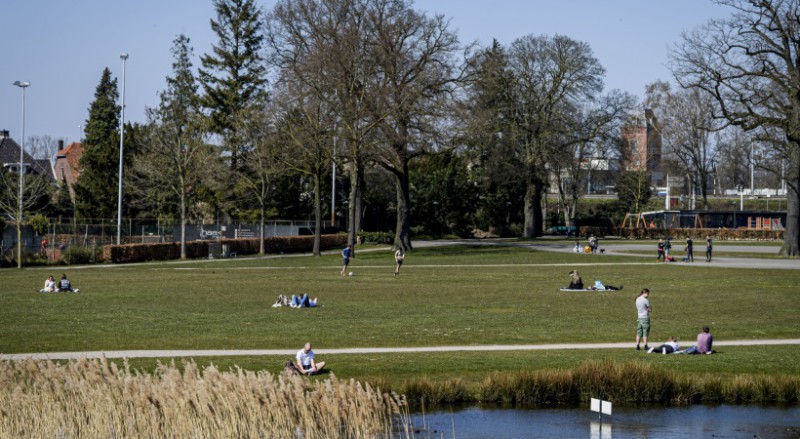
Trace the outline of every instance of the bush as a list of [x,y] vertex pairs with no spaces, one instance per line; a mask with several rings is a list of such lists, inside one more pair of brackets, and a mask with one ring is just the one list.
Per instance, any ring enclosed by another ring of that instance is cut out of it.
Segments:
[[91,264],[97,262],[98,259],[101,252],[101,248],[88,248],[73,246],[71,246],[61,251],[60,262],[67,264]]
[[[101,259],[115,263],[123,263],[180,259],[180,243],[168,243],[109,245],[104,246]],[[208,257],[210,245],[220,244],[229,246],[229,251],[238,255],[246,255],[257,254],[259,250],[259,238],[244,238],[240,239],[224,239],[217,241],[186,241],[186,248],[187,258],[191,259]],[[275,254],[284,253],[310,252],[313,248],[314,236],[286,236],[264,238],[266,252]],[[346,235],[322,235],[320,245],[321,250],[342,246],[346,243]]]
[[48,231],[49,225],[49,221],[44,215],[40,214],[36,214],[28,220],[28,225],[30,225],[35,233],[40,236],[46,235]]
[[361,238],[361,243],[385,244],[392,245],[394,242],[394,233],[388,232],[369,232],[361,231],[358,236]]

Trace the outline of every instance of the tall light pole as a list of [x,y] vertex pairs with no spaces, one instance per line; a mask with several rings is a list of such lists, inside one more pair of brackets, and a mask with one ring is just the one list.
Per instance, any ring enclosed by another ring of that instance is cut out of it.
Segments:
[[128,58],[128,53],[123,53],[120,55],[123,65],[122,98],[121,108],[120,129],[119,161],[118,182],[118,201],[117,224],[117,245],[121,245],[121,226],[122,204],[123,167],[123,153],[124,131],[125,98],[125,87],[126,79],[125,75],[126,69],[126,61]]
[[20,153],[19,168],[18,170],[19,174],[19,199],[17,221],[17,247],[18,245],[17,264],[18,268],[22,268],[22,226],[23,204],[24,171],[24,167],[25,115],[25,100],[26,88],[30,86],[30,82],[24,81],[16,81],[12,84],[19,87],[22,89],[22,106],[21,129]]

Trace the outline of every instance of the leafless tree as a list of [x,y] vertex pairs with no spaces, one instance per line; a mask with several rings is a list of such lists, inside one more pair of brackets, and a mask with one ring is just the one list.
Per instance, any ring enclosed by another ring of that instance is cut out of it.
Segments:
[[47,159],[53,161],[59,149],[59,142],[48,135],[42,136],[33,136],[29,137],[26,146],[26,150],[34,159]]
[[44,209],[48,203],[48,199],[53,193],[55,189],[52,179],[45,176],[29,173],[23,176],[22,210],[23,218],[19,217],[20,204],[19,183],[19,174],[0,167],[0,213],[12,218],[16,223],[18,245],[17,262],[18,269],[22,267],[22,228],[24,224],[24,214],[34,214]]
[[712,97],[716,105],[714,116],[749,131],[763,127],[779,131],[786,141],[774,144],[774,148],[782,150],[782,154],[788,164],[787,221],[781,255],[800,256],[800,116],[800,59],[797,55],[800,51],[800,6],[799,0],[716,0],[720,4],[728,7],[734,12],[730,18],[710,21],[695,31],[686,34],[672,52],[672,67],[675,78],[682,86],[695,88]]
[[698,185],[704,207],[708,208],[708,196],[712,173],[712,163],[717,159],[717,151],[714,133],[726,127],[724,121],[714,117],[715,105],[712,97],[698,89],[687,89],[673,90],[668,82],[658,81],[646,86],[645,106],[650,108],[658,114],[658,124],[657,128],[661,135],[665,146],[664,156],[669,160],[674,160],[680,163],[693,195]]
[[593,130],[586,132],[572,130],[576,127],[570,120],[571,111],[595,99],[603,88],[603,76],[605,71],[593,54],[588,44],[559,35],[553,37],[529,35],[514,41],[508,51],[509,66],[514,78],[512,97],[513,108],[509,109],[513,125],[510,132],[518,149],[518,153],[526,171],[526,192],[524,204],[524,237],[541,236],[543,225],[542,196],[547,185],[548,163],[560,152],[594,139],[597,133]]

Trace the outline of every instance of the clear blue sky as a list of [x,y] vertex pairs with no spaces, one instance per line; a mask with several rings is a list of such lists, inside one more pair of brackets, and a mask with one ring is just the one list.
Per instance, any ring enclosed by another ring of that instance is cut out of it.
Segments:
[[[137,0],[133,1],[81,0],[75,2],[54,0],[5,1],[2,10],[2,36],[0,42],[0,129],[8,129],[18,141],[21,119],[21,90],[11,84],[17,80],[31,82],[26,98],[26,137],[48,135],[73,141],[78,139],[103,68],[108,66],[121,84],[122,64],[120,53],[129,52],[126,70],[126,120],[143,123],[145,107],[157,105],[157,93],[164,88],[164,79],[171,69],[170,47],[175,36],[182,32],[190,36],[195,52],[195,68],[199,63],[199,55],[208,51],[215,39],[208,22],[214,13],[211,0]],[[679,39],[681,32],[690,30],[710,19],[729,15],[729,10],[704,0],[416,0],[415,8],[449,17],[463,44],[475,41],[486,46],[494,38],[505,44],[527,34],[561,34],[589,43],[606,71],[606,89],[623,89],[641,97],[645,84],[658,79],[671,79],[666,65],[668,47]],[[274,0],[260,0],[259,4],[269,10]]]

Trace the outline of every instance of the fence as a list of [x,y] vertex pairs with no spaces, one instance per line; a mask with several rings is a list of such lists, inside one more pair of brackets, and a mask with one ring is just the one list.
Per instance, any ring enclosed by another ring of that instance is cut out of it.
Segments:
[[[64,219],[50,218],[46,233],[39,235],[29,226],[23,226],[23,259],[27,264],[53,262],[62,259],[68,263],[81,262],[94,262],[103,245],[116,244],[117,234],[116,219]],[[180,241],[180,225],[173,222],[156,219],[135,219],[129,218],[122,222],[120,239],[122,244],[144,243],[171,243]],[[186,241],[209,241],[227,238],[255,238],[260,236],[260,225],[234,221],[224,224],[186,224]],[[315,229],[314,221],[270,220],[265,223],[264,237],[311,235]],[[0,264],[10,265],[16,259],[16,247],[17,243],[16,224],[11,221],[4,231],[0,231]],[[322,233],[334,233],[339,230],[328,222],[324,222]]]

